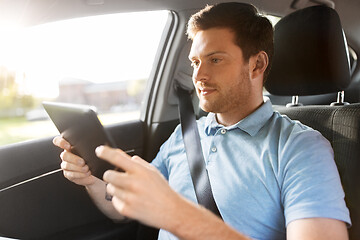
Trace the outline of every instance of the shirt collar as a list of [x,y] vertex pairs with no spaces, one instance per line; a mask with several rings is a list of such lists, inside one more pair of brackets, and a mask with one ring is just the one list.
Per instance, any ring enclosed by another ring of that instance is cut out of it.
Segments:
[[266,100],[261,106],[252,113],[245,118],[241,120],[237,123],[231,126],[226,127],[216,122],[216,115],[210,112],[206,118],[205,125],[205,133],[208,135],[213,135],[218,128],[224,128],[228,130],[238,128],[252,136],[255,136],[259,130],[263,127],[268,120],[273,114],[272,106],[270,100]]

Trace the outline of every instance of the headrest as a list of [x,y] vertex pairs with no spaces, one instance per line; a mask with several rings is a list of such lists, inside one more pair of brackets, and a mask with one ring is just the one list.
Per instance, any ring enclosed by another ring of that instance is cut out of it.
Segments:
[[343,32],[338,14],[333,9],[323,6],[313,6],[292,13],[283,18],[276,24],[274,32],[274,57],[271,71],[265,84],[265,88],[272,94],[289,96],[300,95],[300,96],[322,94],[341,91],[345,89],[350,83],[350,74],[347,45]]

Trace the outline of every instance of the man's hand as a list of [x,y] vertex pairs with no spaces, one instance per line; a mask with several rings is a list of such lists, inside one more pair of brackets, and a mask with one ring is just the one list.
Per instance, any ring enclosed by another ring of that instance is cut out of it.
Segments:
[[112,202],[115,208],[119,213],[130,218],[136,219],[146,224],[161,228],[166,228],[166,224],[169,223],[177,207],[176,203],[180,196],[172,190],[163,176],[156,168],[144,160],[137,156],[132,157],[128,155],[120,149],[114,149],[105,146],[101,146],[96,149],[97,156],[124,170],[126,172],[120,172],[109,170],[104,174],[104,181],[109,183],[107,186],[107,192],[113,196]]
[[105,197],[106,193],[106,187],[105,182],[93,176],[90,171],[88,166],[82,158],[72,153],[71,152],[72,146],[65,139],[60,136],[58,136],[53,139],[53,144],[65,150],[61,153],[60,157],[62,161],[61,168],[65,177],[69,180],[79,185],[85,186],[89,194],[99,209],[106,215],[110,218],[116,220],[122,220],[123,218],[114,208],[110,201],[107,201]]
[[180,238],[186,240],[205,239],[209,240],[222,239],[229,239],[234,240],[249,239],[237,232],[208,210],[187,200],[171,189],[167,182],[157,169],[139,157],[135,156],[131,157],[119,149],[114,149],[105,146],[101,146],[96,149],[97,156],[124,170],[126,172],[118,172],[111,170],[104,173],[104,180],[109,183],[106,190],[113,196],[112,202],[116,210],[123,215],[140,221],[148,225],[166,230],[171,232]]
[[88,186],[94,184],[97,178],[91,175],[89,168],[86,164],[84,160],[80,157],[70,152],[72,147],[65,139],[60,136],[58,136],[53,139],[53,144],[65,150],[61,153],[60,157],[62,161],[61,165],[60,165],[64,175],[67,179],[79,185]]

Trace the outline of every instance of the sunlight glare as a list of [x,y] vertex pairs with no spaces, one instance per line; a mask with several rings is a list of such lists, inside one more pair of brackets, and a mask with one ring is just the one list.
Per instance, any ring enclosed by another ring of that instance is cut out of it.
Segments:
[[[24,76],[17,79],[21,84],[24,92],[28,92],[37,97],[55,97],[58,93],[58,82],[66,77],[77,78],[94,82],[111,82],[145,78],[149,76],[152,66],[149,61],[155,54],[163,26],[167,14],[166,10],[161,12],[151,12],[116,14],[67,20],[44,24],[24,29],[6,27],[0,29],[1,35],[7,37],[0,39],[0,66],[5,66],[9,69],[17,72],[17,76]],[[143,44],[144,38],[148,39],[147,44]]]

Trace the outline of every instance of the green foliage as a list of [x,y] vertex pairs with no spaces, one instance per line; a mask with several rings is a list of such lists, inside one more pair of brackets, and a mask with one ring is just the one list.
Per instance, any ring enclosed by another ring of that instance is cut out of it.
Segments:
[[19,117],[17,118],[0,118],[0,146],[7,144],[19,142],[29,139],[25,136],[18,134],[14,134],[12,131],[24,126],[28,123],[24,117]]
[[0,118],[0,146],[1,146],[13,143],[21,142],[27,140],[35,139],[45,137],[54,136],[58,134],[57,130],[54,125],[50,120],[46,121],[30,121],[32,122],[27,121],[25,117],[13,117],[11,118]]

